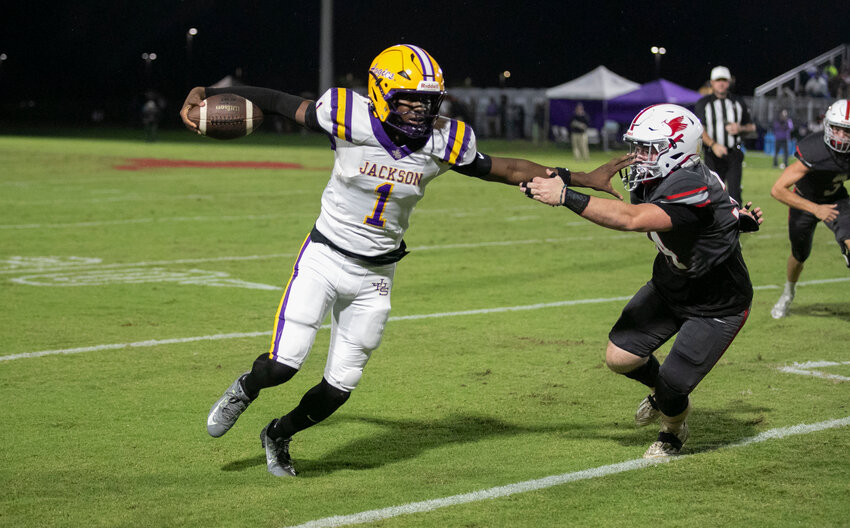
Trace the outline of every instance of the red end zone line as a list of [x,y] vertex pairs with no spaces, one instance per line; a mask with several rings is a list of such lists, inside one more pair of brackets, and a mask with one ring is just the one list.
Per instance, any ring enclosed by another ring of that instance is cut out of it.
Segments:
[[304,169],[303,165],[295,163],[276,162],[230,161],[210,161],[163,159],[151,158],[126,158],[128,164],[113,166],[118,170],[140,170],[154,168],[242,168],[265,169]]

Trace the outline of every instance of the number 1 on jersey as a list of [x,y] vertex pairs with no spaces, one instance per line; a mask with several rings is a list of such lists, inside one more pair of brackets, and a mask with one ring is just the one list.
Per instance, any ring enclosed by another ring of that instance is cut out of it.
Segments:
[[375,193],[379,196],[376,202],[371,215],[364,218],[364,223],[378,227],[384,227],[386,221],[382,216],[386,202],[391,193],[394,185],[389,183],[385,183],[375,188]]

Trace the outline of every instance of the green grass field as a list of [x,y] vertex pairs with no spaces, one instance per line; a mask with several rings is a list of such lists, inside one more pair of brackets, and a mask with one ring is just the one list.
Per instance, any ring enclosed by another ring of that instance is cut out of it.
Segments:
[[[449,173],[434,181],[416,211],[406,238],[412,253],[397,267],[392,319],[359,387],[345,406],[323,424],[300,433],[291,444],[299,478],[277,479],[268,474],[257,434],[271,418],[287,412],[322,377],[329,331],[321,330],[304,370],[287,385],[266,391],[224,438],[211,439],[204,429],[208,408],[268,344],[276,309],[299,246],[313,224],[333,157],[324,138],[262,135],[232,142],[216,142],[182,132],[157,143],[143,143],[140,135],[108,138],[0,137],[0,381],[4,392],[0,413],[0,527],[231,527],[340,526],[357,520],[381,527],[700,526],[850,526],[850,276],[827,229],[821,225],[789,318],[774,322],[768,312],[780,293],[788,250],[784,207],[768,196],[777,172],[758,152],[747,157],[744,194],[767,212],[762,231],[744,238],[744,250],[756,291],[750,320],[722,360],[692,395],[691,435],[681,459],[644,468],[635,462],[654,439],[655,428],[635,429],[631,416],[645,393],[641,385],[609,372],[602,361],[608,331],[628,298],[649,278],[655,249],[644,235],[603,230],[561,208],[548,208],[523,197],[518,190]],[[521,143],[483,143],[481,151],[583,170],[601,164],[609,155],[596,152],[590,165],[574,165],[570,151]],[[193,167],[116,169],[146,159],[295,162],[301,169]],[[561,475],[563,482],[527,492],[521,483]],[[780,368],[813,361],[830,363],[798,369],[831,377],[784,372]],[[397,506],[395,517],[342,517]],[[508,495],[492,499],[461,495],[499,487]]]

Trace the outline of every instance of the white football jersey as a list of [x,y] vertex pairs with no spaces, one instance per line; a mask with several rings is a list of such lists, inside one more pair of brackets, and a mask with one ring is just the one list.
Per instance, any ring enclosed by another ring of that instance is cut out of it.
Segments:
[[409,224],[409,218],[417,202],[424,196],[425,186],[437,176],[455,165],[467,165],[475,159],[477,148],[473,130],[462,122],[446,118],[438,118],[431,136],[423,148],[416,151],[393,144],[378,118],[371,112],[369,99],[347,89],[331,87],[316,103],[318,123],[330,136],[335,154],[333,173],[322,195],[320,215],[316,223],[317,229],[334,244],[345,250],[364,256],[378,256],[397,249]]

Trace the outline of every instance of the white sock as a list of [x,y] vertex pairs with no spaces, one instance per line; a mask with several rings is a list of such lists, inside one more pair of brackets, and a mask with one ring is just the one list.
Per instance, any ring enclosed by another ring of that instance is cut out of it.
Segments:
[[797,283],[795,282],[786,281],[783,294],[788,296],[792,298],[795,296],[796,287]]

